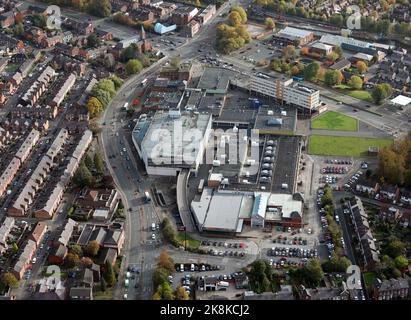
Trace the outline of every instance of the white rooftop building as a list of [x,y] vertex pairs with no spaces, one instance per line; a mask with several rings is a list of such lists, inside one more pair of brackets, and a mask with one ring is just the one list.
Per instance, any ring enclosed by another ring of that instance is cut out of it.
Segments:
[[139,155],[145,164],[148,175],[155,175],[174,176],[182,169],[187,169],[196,172],[202,160],[206,145],[211,132],[212,116],[209,114],[203,114],[187,112],[173,111],[166,112],[158,111],[151,119],[143,118],[138,121],[133,131],[133,141]]

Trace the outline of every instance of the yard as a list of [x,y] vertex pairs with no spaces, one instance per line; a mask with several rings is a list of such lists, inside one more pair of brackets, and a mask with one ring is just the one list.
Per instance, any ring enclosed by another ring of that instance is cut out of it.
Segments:
[[341,131],[358,131],[358,120],[354,118],[350,117],[338,112],[333,111],[329,111],[320,115],[311,121],[311,128],[314,129],[332,130]]
[[364,276],[364,280],[366,288],[370,293],[372,286],[376,279],[376,274],[373,272],[366,272],[362,275]]
[[370,146],[377,147],[381,148],[392,144],[392,139],[363,138],[359,137],[325,136],[327,135],[310,135],[309,142],[308,151],[310,154],[321,155],[348,156],[358,157],[367,155],[368,149]]

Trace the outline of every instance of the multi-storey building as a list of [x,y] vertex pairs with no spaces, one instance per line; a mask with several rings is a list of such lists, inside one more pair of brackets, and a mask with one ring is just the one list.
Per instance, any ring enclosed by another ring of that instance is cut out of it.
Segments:
[[301,111],[305,113],[311,113],[320,106],[320,94],[319,90],[314,89],[300,83],[295,82],[291,79],[282,77],[277,77],[265,74],[259,73],[257,75],[251,77],[250,86],[250,91],[259,94],[276,99],[278,102],[297,107]]

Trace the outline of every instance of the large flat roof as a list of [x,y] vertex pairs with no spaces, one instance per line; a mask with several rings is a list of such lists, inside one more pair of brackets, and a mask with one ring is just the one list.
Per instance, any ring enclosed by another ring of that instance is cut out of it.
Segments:
[[200,201],[192,201],[191,206],[193,212],[196,216],[198,222],[201,224],[204,231],[214,231],[237,232],[240,219],[240,216],[250,216],[250,213],[246,211],[251,211],[254,200],[253,194],[241,193],[229,191],[214,191],[210,188],[204,188]]
[[230,79],[234,74],[234,73],[228,70],[220,68],[206,67],[201,77],[197,86],[197,88],[209,90],[227,90]]
[[[149,158],[159,160],[163,158],[177,159],[178,157],[186,154],[187,148],[194,146],[198,147],[204,136],[211,118],[211,114],[200,114],[192,112],[183,112],[179,114],[178,112],[171,114],[167,112],[158,111],[152,118],[146,133],[141,144],[141,148],[145,151]],[[176,150],[182,150],[182,152],[176,152]],[[164,142],[160,148],[161,141]]]

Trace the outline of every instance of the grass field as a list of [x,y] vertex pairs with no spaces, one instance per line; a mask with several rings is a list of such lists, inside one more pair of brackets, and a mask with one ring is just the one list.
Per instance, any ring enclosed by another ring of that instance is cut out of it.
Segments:
[[383,147],[392,144],[392,139],[363,138],[359,137],[325,136],[327,135],[310,135],[309,142],[308,151],[310,154],[321,155],[350,156],[358,157],[360,156],[364,156],[367,154],[369,146]]
[[[187,233],[187,246],[189,246],[193,248],[197,248],[200,246],[201,242],[198,240],[191,238]],[[184,246],[185,235],[184,232],[180,232],[182,233],[178,233],[177,236],[178,241],[180,241],[182,246]]]
[[366,272],[362,275],[364,276],[364,280],[366,288],[369,292],[372,287],[373,283],[374,283],[376,278],[376,274],[373,272]]
[[344,91],[345,93],[346,94],[352,97],[369,102],[373,102],[370,92],[363,90],[351,90],[349,91]]
[[338,112],[333,111],[329,111],[320,115],[311,121],[311,128],[314,129],[332,130],[341,131],[358,131],[358,120],[354,118],[350,117]]

